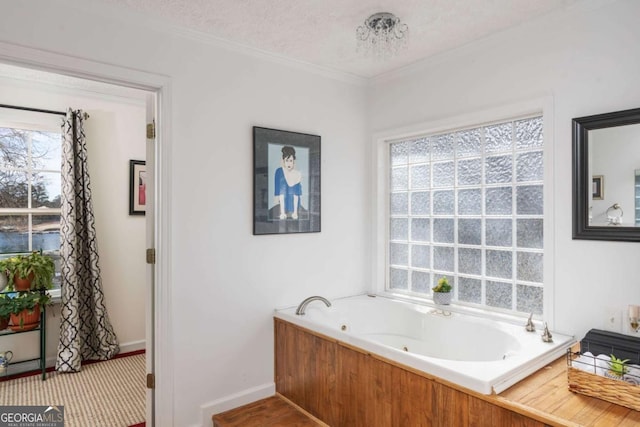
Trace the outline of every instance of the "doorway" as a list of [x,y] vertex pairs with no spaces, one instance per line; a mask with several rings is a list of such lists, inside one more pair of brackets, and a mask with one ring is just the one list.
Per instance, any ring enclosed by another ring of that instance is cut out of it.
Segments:
[[[169,329],[164,325],[169,317],[166,302],[168,251],[159,246],[167,226],[163,222],[166,217],[162,203],[163,181],[162,164],[157,161],[162,158],[164,139],[162,138],[163,120],[156,112],[163,111],[160,107],[166,94],[166,79],[151,75],[111,67],[106,70],[96,64],[55,55],[46,57],[46,63],[33,64],[33,52],[28,49],[13,47],[13,58],[5,58],[0,52],[0,68],[5,68],[5,73],[0,69],[0,77],[8,78],[7,73],[15,72],[13,79],[22,80],[27,86],[55,87],[58,92],[68,92],[83,86],[86,91],[88,86],[96,98],[97,86],[109,87],[112,92],[103,95],[113,101],[114,97],[126,98],[135,92],[135,98],[143,104],[143,113],[139,125],[144,130],[147,123],[155,123],[156,134],[143,141],[142,154],[136,160],[145,160],[148,173],[147,180],[147,214],[141,218],[136,218],[143,228],[143,247],[155,249],[155,264],[146,264],[144,249],[137,253],[126,253],[129,257],[143,264],[144,287],[141,293],[144,307],[142,339],[138,342],[134,339],[129,339],[127,350],[139,345],[146,350],[147,372],[155,376],[147,379],[150,387],[147,392],[147,426],[154,425],[154,418],[172,419],[172,405],[162,403],[171,401],[170,389],[165,385],[171,383],[169,375],[163,372],[172,372],[167,368],[162,370],[156,369],[160,361],[163,367],[168,367],[167,346],[170,342]],[[106,121],[113,119],[113,115],[106,111],[96,109],[92,116],[95,121]],[[35,85],[33,80],[46,74],[52,80],[47,82],[40,80]],[[67,107],[87,109],[82,105],[74,104]],[[21,55],[23,60],[28,57],[29,64],[20,60]],[[21,103],[30,103],[31,99],[24,99]],[[132,218],[125,218],[122,222],[131,222]],[[122,190],[124,196],[128,204],[128,195]],[[157,414],[156,408],[161,408],[161,414]],[[163,343],[162,349],[155,343]],[[120,83],[114,84],[114,79]],[[122,248],[128,247],[123,243]]]

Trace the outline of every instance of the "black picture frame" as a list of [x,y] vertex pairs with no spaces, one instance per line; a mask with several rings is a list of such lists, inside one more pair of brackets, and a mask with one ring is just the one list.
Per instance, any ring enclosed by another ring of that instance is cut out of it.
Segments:
[[145,215],[146,211],[146,162],[141,160],[130,160],[129,175],[129,190],[130,194],[129,201],[129,215]]
[[[253,235],[301,233],[321,232],[321,136],[254,126],[253,131]],[[284,214],[281,210],[283,202],[285,207]],[[288,164],[292,169],[285,169]],[[294,156],[296,161],[291,162]]]

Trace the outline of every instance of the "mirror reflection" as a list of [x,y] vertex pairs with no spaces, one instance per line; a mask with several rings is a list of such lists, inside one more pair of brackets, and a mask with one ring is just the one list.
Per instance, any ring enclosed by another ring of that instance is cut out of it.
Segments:
[[590,130],[588,132],[589,174],[592,180],[592,187],[589,196],[589,224],[595,226],[638,226],[637,214],[640,210],[637,188],[640,170],[640,124],[629,125]]

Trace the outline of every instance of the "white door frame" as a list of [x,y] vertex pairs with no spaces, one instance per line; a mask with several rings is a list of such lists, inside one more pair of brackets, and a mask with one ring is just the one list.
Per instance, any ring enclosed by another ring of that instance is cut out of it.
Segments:
[[[153,325],[153,346],[155,375],[154,416],[152,420],[147,420],[147,425],[151,427],[154,420],[156,426],[173,425],[174,416],[173,399],[173,365],[172,350],[170,280],[171,276],[170,217],[171,211],[169,207],[171,174],[170,155],[170,90],[171,82],[168,77],[145,72],[31,48],[0,42],[0,62],[50,72],[154,92],[157,98],[156,127],[154,208],[153,215],[155,216],[154,235],[156,254],[156,263],[153,267],[155,283],[153,319],[149,319]],[[137,255],[141,260],[145,259],[145,253]]]

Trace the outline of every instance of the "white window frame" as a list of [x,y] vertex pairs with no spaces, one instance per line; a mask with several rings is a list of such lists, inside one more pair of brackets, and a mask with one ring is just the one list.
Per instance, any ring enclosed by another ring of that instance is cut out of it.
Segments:
[[[543,315],[533,317],[547,322],[550,328],[554,328],[554,279],[555,275],[554,250],[555,233],[554,222],[554,153],[553,97],[547,96],[438,120],[423,122],[400,128],[395,128],[379,132],[373,135],[372,176],[372,210],[374,214],[372,225],[372,283],[370,292],[383,296],[409,300],[427,305],[433,305],[430,298],[415,297],[385,289],[388,266],[388,242],[390,217],[389,194],[390,172],[389,145],[390,143],[426,135],[439,134],[461,129],[514,120],[535,115],[543,116],[543,150],[544,176],[543,181],[544,229]],[[525,315],[513,313],[506,314],[486,308],[478,309],[453,303],[452,311],[467,312],[494,318],[519,321]]]
[[[0,116],[0,127],[9,128],[14,128],[35,131],[50,132],[61,133],[61,128],[63,116],[55,114],[21,110],[13,110],[3,107]],[[0,208],[0,215],[21,214],[21,215],[32,214],[42,214],[61,215],[61,208]],[[49,292],[55,302],[60,298],[60,288],[55,288]],[[42,172],[61,172],[52,170],[38,170]],[[30,238],[28,251],[31,251],[32,238]],[[29,230],[30,236],[32,233],[31,222],[30,223]],[[31,193],[29,189],[29,200],[31,197]]]

